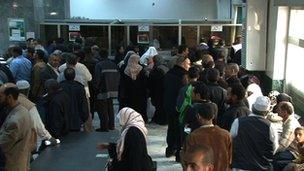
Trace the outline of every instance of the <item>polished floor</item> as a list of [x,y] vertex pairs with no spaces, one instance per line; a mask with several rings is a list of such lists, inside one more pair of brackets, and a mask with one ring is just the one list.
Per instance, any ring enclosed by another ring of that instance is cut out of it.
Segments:
[[[97,142],[113,142],[118,136],[120,127],[116,122],[116,128],[117,130],[106,133],[95,132],[91,134],[79,133],[75,133],[69,134],[65,141],[63,141],[61,145],[56,147],[50,147],[41,153],[38,157],[31,165],[31,170],[36,171],[42,170],[46,171],[61,170],[67,171],[72,170],[72,171],[91,170],[105,170],[104,167],[106,162],[108,158],[107,151],[102,151],[104,152],[97,151],[96,146]],[[178,171],[183,169],[180,164],[174,161],[174,157],[170,158],[165,158],[166,140],[166,136],[167,126],[161,126],[151,123],[147,125],[148,131],[148,151],[153,160],[157,162],[157,170],[162,171]],[[94,127],[98,128],[99,123],[99,119],[96,112],[93,122]],[[150,119],[153,112],[153,108],[149,108],[148,112]],[[114,102],[114,108],[116,114],[118,109],[117,102]]]

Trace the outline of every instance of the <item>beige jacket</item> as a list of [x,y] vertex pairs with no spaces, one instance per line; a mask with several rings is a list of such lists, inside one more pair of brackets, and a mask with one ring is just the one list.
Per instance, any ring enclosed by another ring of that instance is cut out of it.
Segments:
[[7,171],[25,171],[29,170],[30,157],[33,146],[32,133],[31,119],[27,109],[20,105],[18,105],[10,111],[0,131],[0,146],[4,153],[6,158],[5,169]]

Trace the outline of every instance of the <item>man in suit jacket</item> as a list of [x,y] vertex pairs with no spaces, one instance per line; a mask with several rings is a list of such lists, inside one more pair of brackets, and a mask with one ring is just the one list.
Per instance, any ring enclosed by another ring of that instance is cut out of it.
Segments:
[[5,170],[14,171],[25,171],[29,170],[30,156],[32,149],[33,151],[32,132],[32,124],[30,116],[27,109],[20,105],[18,101],[19,90],[15,87],[11,87],[9,88],[5,88],[4,92],[0,92],[0,102],[7,106],[9,113],[0,130],[0,147],[4,154],[6,159],[5,164]]
[[49,60],[46,66],[42,71],[40,77],[41,81],[42,79],[42,83],[44,86],[45,81],[49,79],[54,79],[56,80],[59,74],[58,68],[60,64],[61,58],[58,54],[51,54],[49,58]]

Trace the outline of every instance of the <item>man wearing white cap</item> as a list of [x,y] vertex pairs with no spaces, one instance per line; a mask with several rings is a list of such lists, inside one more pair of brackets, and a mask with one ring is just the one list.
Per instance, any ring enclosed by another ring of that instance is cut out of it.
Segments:
[[256,99],[252,106],[252,113],[247,117],[239,118],[234,121],[231,128],[230,132],[233,139],[233,158],[232,165],[233,171],[252,170],[272,170],[272,163],[276,149],[278,148],[278,135],[275,130],[272,124],[266,118],[267,115],[270,109],[270,99],[265,96],[261,96]]

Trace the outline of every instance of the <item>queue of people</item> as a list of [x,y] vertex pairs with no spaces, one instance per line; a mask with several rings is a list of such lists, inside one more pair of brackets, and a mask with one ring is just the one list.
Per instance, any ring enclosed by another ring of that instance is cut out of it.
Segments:
[[[175,160],[181,163],[185,170],[213,170],[217,171],[236,170],[272,170],[277,171],[290,169],[299,170],[304,166],[302,128],[294,111],[292,99],[289,95],[282,93],[277,93],[264,97],[258,77],[243,73],[244,69],[238,64],[241,47],[237,39],[237,43],[229,53],[223,42],[211,38],[208,44],[202,42],[196,49],[190,49],[185,45],[181,45],[167,58],[160,56],[155,47],[149,47],[145,53],[139,54],[135,47],[129,46],[125,52],[124,47],[119,46],[114,59],[109,59],[107,50],[86,42],[79,44],[75,43],[70,49],[60,43],[52,45],[48,52],[40,46],[33,46],[30,43],[26,54],[18,45],[11,48],[11,58],[7,66],[1,64],[1,70],[6,76],[1,80],[0,95],[1,124],[0,137],[0,160],[6,170],[28,170],[31,158],[31,153],[39,153],[46,139],[54,144],[58,143],[57,139],[64,139],[70,132],[93,131],[92,120],[96,111],[100,120],[99,127],[94,131],[105,132],[116,130],[113,103],[113,99],[118,99],[119,105],[119,111],[117,117],[122,127],[118,143],[102,143],[98,145],[98,149],[103,150],[107,149],[112,159],[108,169],[113,170],[153,170],[156,166],[147,151],[148,131],[146,125],[152,122],[161,125],[168,125],[166,141],[167,145],[164,156],[168,157],[175,156]],[[150,99],[155,109],[153,117],[149,122],[147,105]]]

